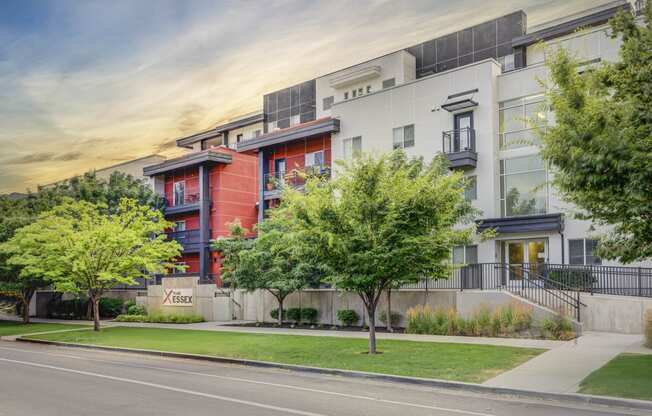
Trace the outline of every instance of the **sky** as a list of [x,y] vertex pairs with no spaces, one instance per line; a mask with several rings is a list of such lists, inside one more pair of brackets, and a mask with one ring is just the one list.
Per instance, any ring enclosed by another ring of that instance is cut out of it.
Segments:
[[335,0],[193,1],[145,0],[78,1],[58,0],[1,0],[0,5],[0,194],[31,189],[84,172],[155,153],[172,155],[182,150],[175,148],[174,139],[209,128],[238,115],[261,109],[264,94],[518,10],[526,11],[529,26],[595,6],[597,0]]

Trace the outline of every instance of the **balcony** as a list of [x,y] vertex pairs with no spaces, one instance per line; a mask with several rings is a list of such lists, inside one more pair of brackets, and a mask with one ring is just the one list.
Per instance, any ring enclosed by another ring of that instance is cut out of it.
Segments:
[[477,155],[475,141],[475,130],[471,128],[465,128],[461,129],[451,130],[442,132],[442,146],[443,152],[449,160],[451,169],[472,169],[476,168],[477,162]]
[[183,248],[184,253],[200,252],[200,229],[194,229],[192,230],[179,231],[167,233],[168,240],[174,240],[181,244]]
[[165,214],[175,214],[191,212],[199,210],[200,195],[199,192],[193,193],[189,193],[186,192],[182,193],[175,193],[173,196],[172,205],[167,206],[165,209]]
[[331,173],[330,168],[322,166],[314,166],[302,169],[294,169],[288,172],[278,172],[266,174],[264,176],[265,189],[264,194],[265,199],[274,199],[279,198],[282,191],[285,187],[288,187],[296,189],[302,189],[305,184],[307,176],[318,176],[324,178],[330,178]]

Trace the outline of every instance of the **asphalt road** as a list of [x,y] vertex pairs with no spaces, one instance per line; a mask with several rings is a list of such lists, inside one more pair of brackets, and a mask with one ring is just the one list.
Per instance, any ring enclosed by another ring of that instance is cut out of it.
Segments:
[[172,415],[177,416],[214,415],[293,415],[316,416],[336,415],[411,416],[429,415],[496,416],[500,415],[537,416],[644,414],[640,412],[627,413],[604,407],[569,406],[558,402],[528,401],[513,398],[465,393],[415,386],[249,367],[120,353],[9,342],[0,342],[0,416],[37,415],[85,416],[114,415]]

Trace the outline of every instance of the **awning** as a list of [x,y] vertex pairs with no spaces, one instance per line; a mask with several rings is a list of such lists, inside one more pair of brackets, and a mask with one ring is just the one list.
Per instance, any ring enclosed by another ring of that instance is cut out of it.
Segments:
[[474,99],[474,95],[478,92],[478,88],[473,90],[465,91],[460,93],[449,95],[446,100],[440,107],[450,112],[452,112],[464,109],[471,108],[478,106],[478,103]]
[[498,234],[533,232],[541,232],[546,231],[561,232],[564,228],[564,216],[559,212],[554,214],[547,214],[500,218],[496,218],[484,219],[476,221],[478,227],[478,231],[483,231],[489,229],[495,229]]

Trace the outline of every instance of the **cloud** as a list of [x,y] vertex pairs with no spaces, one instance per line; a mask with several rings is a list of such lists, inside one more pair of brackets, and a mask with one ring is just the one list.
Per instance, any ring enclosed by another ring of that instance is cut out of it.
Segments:
[[52,159],[56,156],[52,153],[45,152],[36,153],[30,154],[5,161],[6,164],[15,165],[30,164],[35,163],[39,163],[54,160]]
[[[385,1],[339,0],[316,2],[305,0],[268,0],[263,8],[256,2],[199,0],[187,3],[161,0],[122,2],[50,0],[38,3],[16,2],[12,8],[0,0],[0,159],[0,192],[13,191],[65,178],[104,162],[159,152],[175,152],[175,138],[210,128],[223,120],[261,108],[263,94],[522,8],[529,13],[529,21],[591,7],[595,0],[508,0],[499,2],[440,0]],[[29,165],[30,169],[17,176],[7,174],[16,165]]]

